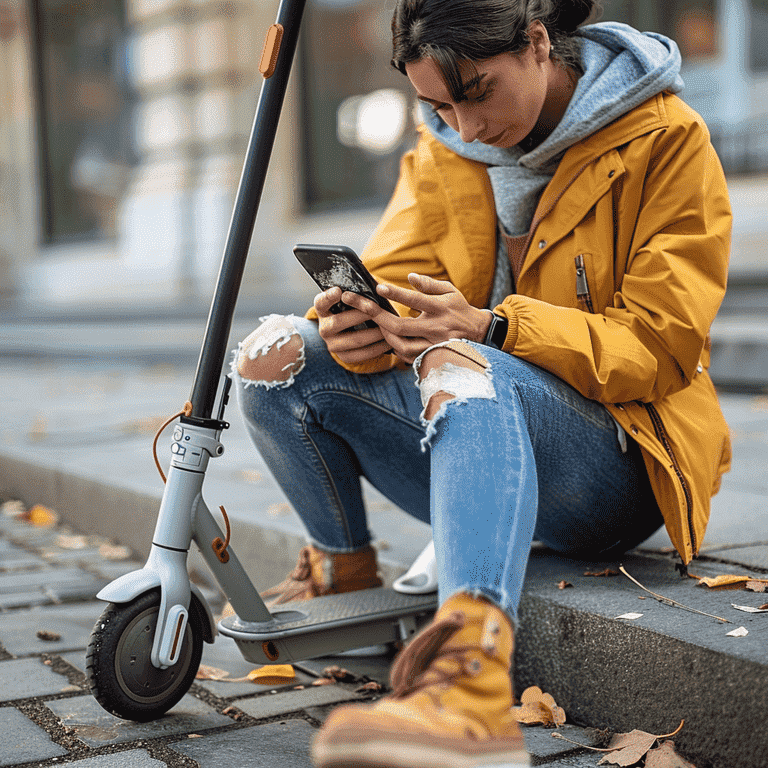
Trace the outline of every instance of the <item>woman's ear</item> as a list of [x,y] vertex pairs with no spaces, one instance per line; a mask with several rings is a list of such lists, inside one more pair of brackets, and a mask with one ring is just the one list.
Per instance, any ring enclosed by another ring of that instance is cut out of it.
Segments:
[[543,23],[539,20],[535,20],[530,25],[526,31],[531,46],[537,61],[542,63],[549,59],[551,48],[551,42],[547,31]]

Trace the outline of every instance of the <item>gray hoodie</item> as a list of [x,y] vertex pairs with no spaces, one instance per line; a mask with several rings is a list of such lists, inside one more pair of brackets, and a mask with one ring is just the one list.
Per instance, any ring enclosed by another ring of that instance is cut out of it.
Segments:
[[[435,138],[459,155],[487,164],[501,229],[512,236],[528,233],[539,197],[553,175],[566,149],[662,91],[680,92],[683,87],[680,71],[681,57],[677,46],[671,39],[656,33],[642,33],[624,24],[607,22],[582,27],[576,33],[580,43],[583,73],[560,123],[544,142],[527,154],[516,147],[506,148],[493,147],[477,141],[466,143],[438,115],[430,105],[422,103],[422,118]],[[512,291],[507,254],[500,250],[490,307],[494,306]]]

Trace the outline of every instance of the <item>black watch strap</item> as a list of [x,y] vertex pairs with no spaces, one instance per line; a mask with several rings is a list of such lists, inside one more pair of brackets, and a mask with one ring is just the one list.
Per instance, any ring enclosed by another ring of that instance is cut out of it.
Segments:
[[484,340],[484,344],[494,347],[501,350],[506,339],[508,328],[508,318],[492,312],[492,319],[488,331]]

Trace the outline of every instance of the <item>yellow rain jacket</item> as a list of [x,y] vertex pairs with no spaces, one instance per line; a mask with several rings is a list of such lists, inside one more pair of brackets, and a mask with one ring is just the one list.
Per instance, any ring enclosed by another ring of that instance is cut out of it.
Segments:
[[[710,502],[731,462],[729,431],[707,370],[709,363],[709,329],[725,293],[732,217],[725,179],[702,119],[675,95],[659,94],[568,149],[540,199],[529,235],[515,293],[493,309],[510,320],[504,350],[554,373],[587,397],[605,404],[612,416],[639,445],[672,542],[687,565],[701,544],[710,512]],[[486,308],[492,287],[496,255],[497,216],[486,165],[456,156],[422,128],[418,145],[404,157],[397,188],[362,257],[378,280],[410,288],[406,276],[411,271],[450,281],[474,307]],[[397,357],[387,355],[347,369],[370,374],[398,365]],[[587,280],[577,281],[577,258]],[[404,306],[396,307],[404,315],[413,312]]]

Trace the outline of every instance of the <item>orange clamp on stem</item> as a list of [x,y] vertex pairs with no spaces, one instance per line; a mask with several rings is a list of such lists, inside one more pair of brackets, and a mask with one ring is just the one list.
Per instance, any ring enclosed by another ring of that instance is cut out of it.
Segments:
[[259,65],[259,70],[265,79],[271,77],[275,70],[281,43],[283,37],[284,29],[282,25],[277,23],[270,26],[267,32],[264,47]]

